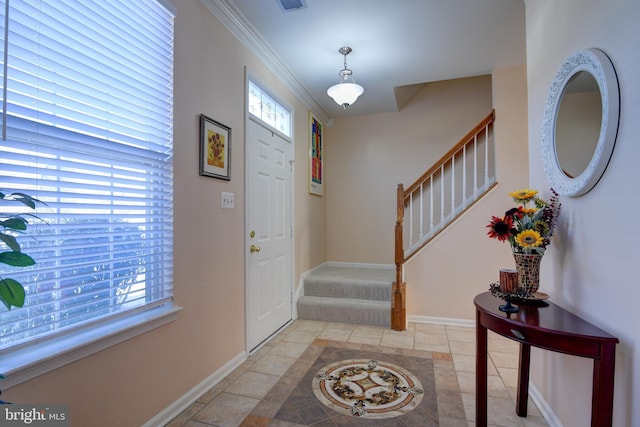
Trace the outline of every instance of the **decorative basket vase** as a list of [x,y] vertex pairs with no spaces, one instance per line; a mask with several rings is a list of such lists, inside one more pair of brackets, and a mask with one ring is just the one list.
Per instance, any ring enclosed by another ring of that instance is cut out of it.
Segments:
[[540,265],[543,256],[539,254],[529,254],[513,253],[518,274],[518,287],[531,294],[537,291],[539,287]]

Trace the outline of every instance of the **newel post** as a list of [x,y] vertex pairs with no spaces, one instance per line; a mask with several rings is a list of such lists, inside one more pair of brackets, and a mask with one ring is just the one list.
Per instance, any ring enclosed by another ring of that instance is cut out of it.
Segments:
[[403,282],[403,276],[402,271],[404,260],[403,236],[404,200],[404,190],[402,184],[398,184],[397,193],[397,216],[395,228],[395,255],[396,277],[392,287],[391,314],[391,328],[400,331],[406,330],[406,283]]

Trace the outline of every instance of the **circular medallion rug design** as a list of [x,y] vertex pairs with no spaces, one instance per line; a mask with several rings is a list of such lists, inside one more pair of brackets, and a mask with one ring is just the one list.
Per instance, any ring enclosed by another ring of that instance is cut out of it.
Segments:
[[314,377],[312,385],[315,396],[325,405],[336,411],[353,416],[369,418],[389,418],[402,415],[414,409],[421,402],[423,395],[423,388],[421,383],[413,374],[397,365],[384,361],[360,359],[349,359],[327,365],[320,370]]

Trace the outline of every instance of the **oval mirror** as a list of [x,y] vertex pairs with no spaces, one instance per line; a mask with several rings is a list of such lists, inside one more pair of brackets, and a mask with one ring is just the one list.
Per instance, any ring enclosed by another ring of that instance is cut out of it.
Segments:
[[580,196],[592,189],[600,179],[610,160],[617,134],[619,115],[619,92],[617,78],[612,63],[604,53],[597,49],[587,49],[576,52],[564,62],[557,74],[550,90],[545,109],[543,124],[542,156],[545,173],[552,187],[560,194],[570,196]]

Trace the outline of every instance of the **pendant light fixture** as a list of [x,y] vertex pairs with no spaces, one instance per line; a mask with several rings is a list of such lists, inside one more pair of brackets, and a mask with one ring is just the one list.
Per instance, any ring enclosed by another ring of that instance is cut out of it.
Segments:
[[355,83],[352,77],[352,71],[347,68],[347,63],[346,56],[353,51],[350,47],[346,46],[339,49],[339,53],[344,56],[344,68],[339,73],[339,83],[331,87],[327,90],[327,94],[339,105],[340,105],[345,109],[350,105],[356,102],[357,99],[364,91],[363,87]]

